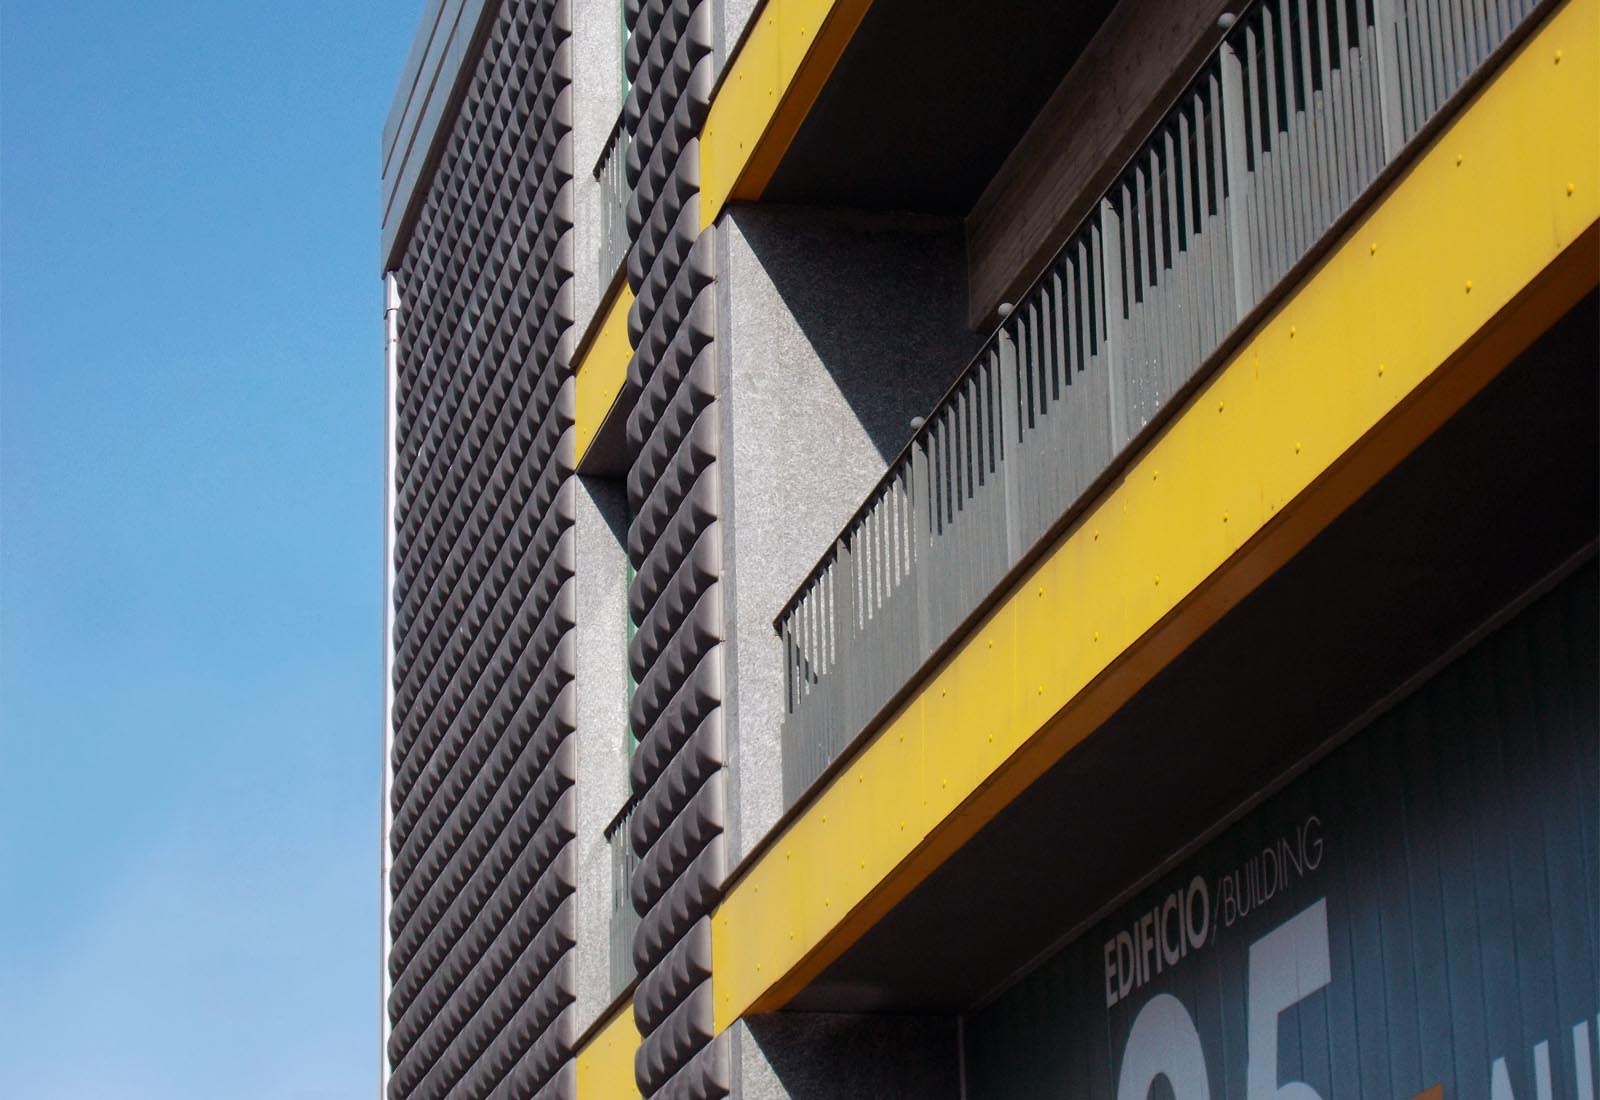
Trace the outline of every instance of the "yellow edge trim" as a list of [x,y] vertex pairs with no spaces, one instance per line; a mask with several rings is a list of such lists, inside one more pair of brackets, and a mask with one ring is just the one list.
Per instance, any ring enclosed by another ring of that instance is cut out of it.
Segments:
[[578,1100],[637,1100],[640,1096],[635,1077],[635,1056],[640,1040],[631,1004],[626,1002],[616,1009],[605,1024],[576,1055],[576,1083]]
[[614,298],[592,342],[576,366],[575,453],[577,462],[581,464],[591,444],[616,402],[625,382],[632,351],[628,331],[628,316],[635,297],[624,282]]
[[713,914],[715,1021],[719,1031],[744,1014],[780,1008],[946,857],[1408,454],[1596,283],[1600,170],[1592,107],[1600,98],[1600,0],[1567,0],[1539,30],[1076,524],[754,863]]
[[712,226],[729,198],[758,199],[870,5],[870,0],[768,0],[733,59],[709,109],[700,140],[700,228]]

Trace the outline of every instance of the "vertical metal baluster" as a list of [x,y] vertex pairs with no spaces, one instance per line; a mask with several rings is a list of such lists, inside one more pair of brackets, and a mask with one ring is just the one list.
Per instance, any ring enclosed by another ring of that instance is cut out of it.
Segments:
[[1242,63],[1232,43],[1222,46],[1220,71],[1221,95],[1222,146],[1226,176],[1226,188],[1219,196],[1219,208],[1226,206],[1230,252],[1232,263],[1234,307],[1231,322],[1241,322],[1254,305],[1252,251],[1250,243],[1250,226],[1246,202],[1251,186],[1251,174],[1247,166],[1244,79]]
[[997,335],[998,365],[1000,377],[1001,425],[1006,451],[1003,473],[1004,526],[1006,533],[1006,559],[1007,567],[1019,560],[1022,552],[1018,475],[1021,427],[1019,415],[1018,361],[1016,344],[1012,334],[1012,323],[1009,319],[1001,325]]
[[1110,201],[1102,200],[1100,207],[1100,223],[1092,232],[1094,272],[1102,323],[1101,347],[1108,376],[1108,412],[1111,427],[1110,436],[1113,455],[1120,452],[1128,438],[1125,412],[1123,342],[1125,288],[1122,271],[1122,257],[1125,237],[1118,214]]

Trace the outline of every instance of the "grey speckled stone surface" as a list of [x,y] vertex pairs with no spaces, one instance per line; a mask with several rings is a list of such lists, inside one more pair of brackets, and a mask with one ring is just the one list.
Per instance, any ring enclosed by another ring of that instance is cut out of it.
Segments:
[[598,264],[602,188],[593,171],[621,110],[621,15],[617,0],[572,0],[573,33],[571,41],[573,82],[571,93],[574,117],[572,140],[574,177],[573,182],[574,215],[573,242],[575,260],[574,281],[575,339],[580,339],[587,330],[604,291]]
[[780,1012],[753,1017],[734,1025],[735,1100],[958,1100],[961,1094],[957,1026],[955,1017],[863,1016]]
[[771,622],[911,436],[910,418],[927,411],[974,352],[979,342],[964,326],[964,254],[959,222],[777,206],[732,206],[719,231],[719,353],[722,395],[725,604],[729,618],[727,727],[731,770],[729,792],[733,858],[742,859],[782,813],[780,733],[784,710],[782,646]]
[[609,976],[609,933],[612,904],[612,861],[602,831],[627,799],[626,710],[626,561],[623,549],[626,525],[626,496],[619,481],[580,478],[577,492],[576,547],[577,622],[574,630],[577,702],[576,802],[577,912],[577,991],[575,1033],[584,1030],[612,1000]]

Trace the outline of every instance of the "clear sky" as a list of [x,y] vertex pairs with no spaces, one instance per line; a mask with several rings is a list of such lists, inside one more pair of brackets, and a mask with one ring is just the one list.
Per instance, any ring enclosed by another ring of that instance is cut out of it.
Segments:
[[378,1069],[378,818],[383,393],[376,178],[380,130],[423,0],[17,0],[0,15],[0,1096],[13,1100],[372,1098]]

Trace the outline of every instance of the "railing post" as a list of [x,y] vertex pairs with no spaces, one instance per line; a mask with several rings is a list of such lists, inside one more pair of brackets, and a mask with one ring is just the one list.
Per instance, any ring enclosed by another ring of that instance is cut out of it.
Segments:
[[1010,317],[1003,321],[997,334],[998,366],[1000,377],[1002,444],[1000,458],[1007,554],[1006,569],[1019,560],[1024,548],[1022,544],[1019,483],[1021,440],[1019,368],[1017,344],[1012,328]]
[[1129,439],[1125,414],[1125,376],[1123,338],[1126,325],[1123,315],[1122,236],[1120,217],[1112,203],[1103,199],[1100,204],[1100,228],[1093,241],[1099,253],[1097,268],[1101,277],[1099,293],[1104,319],[1105,362],[1108,375],[1108,410],[1112,455],[1118,455]]
[[1375,0],[1374,21],[1376,63],[1379,82],[1379,102],[1385,163],[1390,162],[1398,155],[1405,141],[1400,88],[1400,77],[1397,34],[1397,21],[1394,8],[1395,0]]
[[927,432],[925,427],[913,442],[911,492],[915,528],[911,539],[912,555],[911,568],[915,574],[916,594],[914,610],[919,649],[916,665],[927,658],[933,651],[931,611],[929,605],[929,586],[928,569],[930,554],[929,545],[932,529],[932,508],[933,494],[931,490]]
[[1235,303],[1235,322],[1242,321],[1254,305],[1254,275],[1251,259],[1247,202],[1251,186],[1246,144],[1246,106],[1242,63],[1231,43],[1225,42],[1220,49],[1221,102],[1226,180],[1226,206]]

